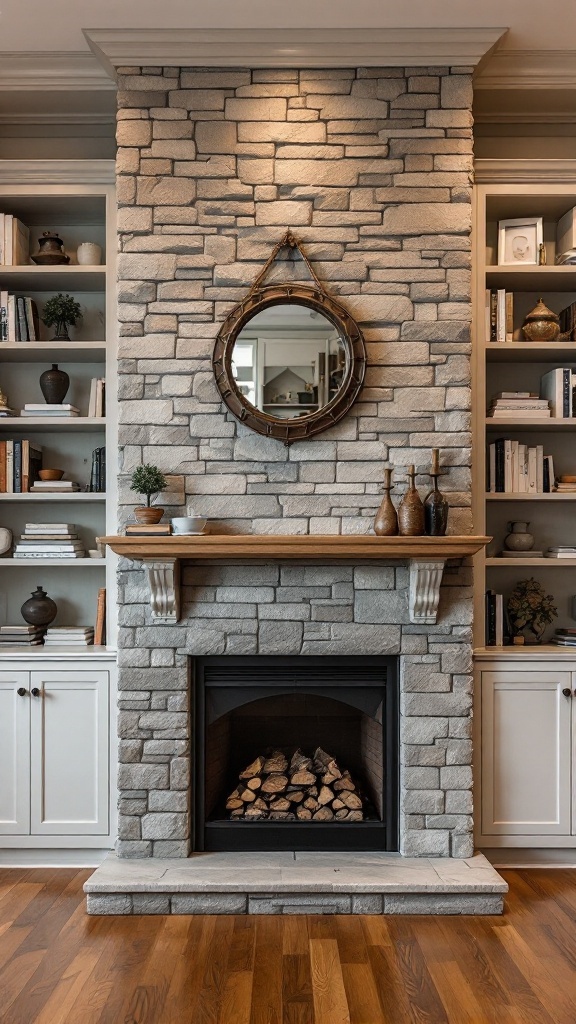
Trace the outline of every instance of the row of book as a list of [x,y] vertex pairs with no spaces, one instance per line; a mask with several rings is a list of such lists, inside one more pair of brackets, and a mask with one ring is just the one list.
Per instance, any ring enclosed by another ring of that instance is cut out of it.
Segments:
[[555,645],[559,646],[576,648],[576,629],[570,628],[557,628],[550,642]]
[[500,647],[510,640],[510,629],[504,601],[503,595],[490,589],[485,592],[485,646],[490,647],[495,646]]
[[106,409],[105,400],[105,378],[92,378],[91,382],[87,417],[96,418],[104,417]]
[[492,400],[487,414],[489,418],[502,419],[551,418],[551,413],[549,399],[539,397],[537,393],[527,392],[515,392],[507,391],[498,393]]
[[[486,289],[485,298],[485,336],[492,343],[510,343],[514,341],[514,294],[502,289]],[[559,312],[560,331],[569,336],[570,340],[576,340],[576,301]]]
[[0,290],[0,342],[14,343],[19,342],[31,342],[39,340],[39,319],[37,305],[31,297],[14,295],[5,290]]
[[0,213],[0,265],[9,266],[26,265],[30,264],[30,232],[28,227],[21,222],[18,218],[11,214]]
[[17,439],[15,440],[0,440],[0,493],[29,493],[39,481],[39,472],[42,468],[42,448],[34,441],[27,439]]
[[531,447],[511,439],[500,438],[488,446],[487,491],[491,493],[516,493],[523,494],[550,493],[556,489],[554,471],[553,456],[545,455],[542,444]]
[[89,488],[90,492],[103,493],[106,489],[106,448],[104,446],[93,449],[92,456],[90,480]]
[[59,559],[72,559],[86,557],[85,547],[79,537],[74,524],[56,523],[27,523],[14,551],[14,558],[26,560]]
[[576,302],[572,302],[571,304],[560,311],[559,316],[561,332],[569,335],[570,340],[576,341]]

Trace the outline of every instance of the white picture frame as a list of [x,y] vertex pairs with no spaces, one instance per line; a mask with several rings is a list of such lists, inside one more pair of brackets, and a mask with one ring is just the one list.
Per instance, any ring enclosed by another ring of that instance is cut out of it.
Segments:
[[538,265],[540,247],[543,242],[543,217],[524,217],[498,221],[498,265],[502,266],[519,265]]

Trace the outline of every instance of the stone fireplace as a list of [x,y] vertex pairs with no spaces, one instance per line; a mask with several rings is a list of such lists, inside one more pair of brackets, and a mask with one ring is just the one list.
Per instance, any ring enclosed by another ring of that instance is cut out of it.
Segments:
[[[136,503],[128,488],[129,473],[142,462],[157,464],[170,480],[160,502],[171,515],[181,515],[188,502],[209,519],[212,534],[354,535],[371,533],[385,462],[400,469],[415,462],[422,493],[432,446],[441,449],[442,486],[451,504],[449,533],[470,533],[470,329],[471,68],[432,67],[276,69],[123,67],[119,75],[118,141],[121,524]],[[307,559],[182,563],[182,615],[173,625],[153,621],[143,570],[131,561],[121,561],[119,657],[119,855],[124,858],[188,857],[195,833],[191,780],[194,760],[189,659],[206,657],[305,659],[370,656],[397,659],[400,709],[398,848],[404,856],[467,857],[472,856],[471,677],[471,569],[466,562],[451,562],[444,573],[437,623],[409,620],[409,569],[405,561],[325,561],[309,555]],[[347,417],[317,439],[284,447],[280,441],[253,434],[225,410],[215,387],[210,359],[215,337],[231,306],[241,299],[287,226],[301,239],[322,281],[362,326],[369,358],[365,385]]]

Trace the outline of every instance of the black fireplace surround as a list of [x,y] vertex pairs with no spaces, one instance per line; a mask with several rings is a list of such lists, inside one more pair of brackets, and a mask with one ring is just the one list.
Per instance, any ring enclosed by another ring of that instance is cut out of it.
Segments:
[[[191,658],[192,705],[194,748],[192,793],[193,849],[197,851],[288,850],[398,850],[399,763],[398,658],[385,656],[337,657],[232,656]],[[259,754],[279,748],[289,755],[299,746],[309,755],[319,745],[336,758],[341,768],[348,768],[368,797],[367,817],[360,822],[229,820],[225,807],[226,798],[238,783],[238,775]]]

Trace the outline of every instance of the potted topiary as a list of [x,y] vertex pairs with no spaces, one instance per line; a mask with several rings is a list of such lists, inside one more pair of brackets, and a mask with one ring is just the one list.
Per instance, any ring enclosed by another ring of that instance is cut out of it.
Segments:
[[44,307],[42,321],[48,327],[54,326],[56,330],[53,340],[65,340],[69,342],[68,325],[74,326],[82,316],[81,305],[68,294],[59,293],[49,298]]
[[134,509],[134,514],[137,522],[149,525],[159,523],[164,513],[164,508],[151,508],[152,501],[166,486],[166,479],[158,468],[148,463],[137,468],[132,475],[131,482],[131,490],[146,496],[146,506],[139,506]]
[[[535,579],[531,578],[518,582],[508,601],[508,615],[514,631],[515,642],[540,643],[546,625],[552,622],[558,613],[552,595],[546,595],[542,586]],[[525,629],[529,630],[535,639],[525,638],[523,633]]]

